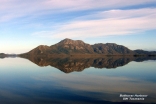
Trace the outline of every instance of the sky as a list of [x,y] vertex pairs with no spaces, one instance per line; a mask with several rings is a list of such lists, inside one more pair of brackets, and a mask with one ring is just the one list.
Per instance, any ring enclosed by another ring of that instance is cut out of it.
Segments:
[[16,53],[18,54],[27,52],[39,45],[46,45],[50,46],[66,38],[69,38],[75,40],[81,40],[85,42],[90,44],[101,43],[114,43],[125,46],[132,50],[141,49],[151,51],[156,51],[156,17],[156,0],[0,0],[0,53],[10,53],[8,54]]

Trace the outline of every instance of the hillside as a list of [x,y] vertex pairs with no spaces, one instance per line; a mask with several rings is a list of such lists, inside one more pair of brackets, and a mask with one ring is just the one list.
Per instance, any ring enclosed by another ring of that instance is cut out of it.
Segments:
[[142,54],[145,55],[152,54],[156,55],[156,51],[154,54],[154,52],[150,53],[152,52],[136,51],[138,50],[133,51],[124,46],[115,44],[116,43],[105,43],[107,44],[100,43],[92,45],[86,43],[80,40],[72,40],[67,38],[55,44],[50,46],[45,45],[41,45],[24,54],[22,54],[20,55],[27,56],[55,56],[59,54],[60,55],[133,55],[137,54],[138,55]]

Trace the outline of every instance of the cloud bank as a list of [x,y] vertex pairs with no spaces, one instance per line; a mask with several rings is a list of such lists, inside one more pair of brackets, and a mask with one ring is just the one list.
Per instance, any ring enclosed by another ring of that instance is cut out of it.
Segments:
[[[81,12],[88,11],[92,11],[82,15],[81,16],[75,17],[70,20],[52,24],[50,29],[49,29],[48,25],[46,30],[38,30],[32,33],[30,33],[34,36],[57,38],[77,38],[82,37],[86,38],[91,37],[98,37],[114,35],[128,35],[155,29],[156,27],[155,22],[156,24],[156,9],[154,8],[148,7],[148,5],[151,5],[156,4],[156,0],[108,0],[75,0],[39,0],[25,0],[27,1],[19,0],[1,0],[0,3],[0,23],[7,23],[9,22],[21,20],[26,18],[28,23],[32,21],[31,18],[37,18],[37,19],[51,15],[66,13],[71,13],[70,16],[74,16],[73,12],[77,12],[77,11]],[[143,8],[144,5],[147,5],[147,7]],[[47,20],[50,22],[53,20]],[[138,8],[133,8],[133,7],[137,7]],[[35,27],[35,23],[33,23],[34,25]],[[46,27],[44,23],[45,29]]]
[[92,37],[106,36],[115,35],[127,35],[142,32],[144,32],[148,30],[154,30],[156,27],[155,22],[156,24],[156,9],[154,8],[145,8],[143,9],[122,10],[118,10],[120,9],[115,10],[111,10],[98,12],[94,14],[84,16],[80,18],[79,16],[79,18],[65,24],[63,24],[57,27],[58,28],[54,30],[56,31],[42,31],[34,33],[33,35],[41,36],[42,37],[61,38],[67,38],[65,37],[72,38],[77,38],[81,37],[85,38]]
[[134,6],[142,4],[151,4],[156,3],[156,1],[154,0],[143,0],[139,1],[133,0],[128,1],[126,0],[98,0],[98,3],[97,0],[75,0],[77,1],[71,0],[34,0],[25,0],[27,1],[19,0],[1,0],[0,3],[0,22],[5,22],[14,19],[26,16],[40,15],[51,14],[61,12],[77,11],[86,10],[92,10],[97,9],[95,10],[102,9],[113,9],[130,6]]

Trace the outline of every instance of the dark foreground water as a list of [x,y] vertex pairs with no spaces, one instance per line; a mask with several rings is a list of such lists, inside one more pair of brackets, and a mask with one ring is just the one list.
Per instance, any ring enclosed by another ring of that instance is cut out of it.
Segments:
[[119,58],[114,60],[101,58],[102,59],[67,59],[69,58],[61,59],[46,59],[49,61],[45,61],[45,59],[40,58],[29,60],[21,58],[5,58],[0,60],[0,104],[105,104],[103,103],[110,104],[116,104],[127,102],[127,104],[132,103],[156,103],[156,61],[154,60],[126,59]]

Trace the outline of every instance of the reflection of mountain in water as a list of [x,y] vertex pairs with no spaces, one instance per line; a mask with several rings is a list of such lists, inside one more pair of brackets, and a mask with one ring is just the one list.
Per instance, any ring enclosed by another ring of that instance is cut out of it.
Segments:
[[39,66],[46,66],[51,65],[49,66],[55,67],[62,71],[66,73],[69,73],[75,71],[81,71],[85,69],[86,68],[92,67],[99,68],[114,68],[126,65],[128,63],[131,61],[135,61],[139,62],[147,60],[156,60],[156,57],[139,57],[125,56],[121,57],[123,56],[112,56],[110,57],[82,57],[84,58],[76,57],[66,57],[62,58],[54,57],[50,58],[46,57],[30,57],[26,59],[28,59]]

